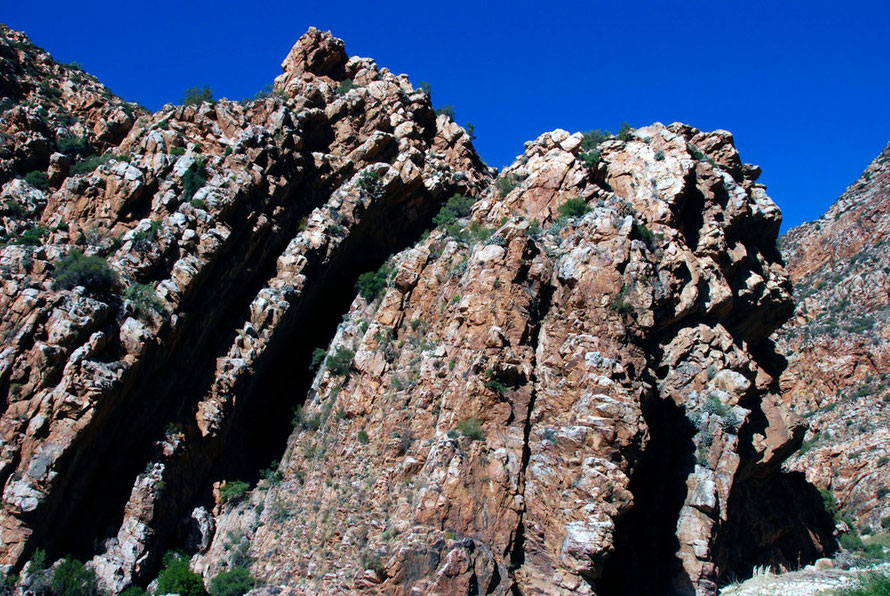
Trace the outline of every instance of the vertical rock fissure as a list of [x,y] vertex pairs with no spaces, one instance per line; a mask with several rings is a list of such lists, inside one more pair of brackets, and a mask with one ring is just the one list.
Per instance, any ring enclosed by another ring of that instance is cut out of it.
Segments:
[[615,524],[613,553],[606,559],[601,577],[593,583],[599,596],[617,596],[643,594],[694,594],[694,588],[677,555],[681,546],[676,534],[680,513],[687,496],[686,479],[695,466],[695,446],[692,439],[696,431],[686,415],[685,408],[668,397],[650,394],[641,399],[641,409],[650,433],[649,441],[630,477],[629,488],[634,498],[634,504]]
[[[105,419],[98,416],[94,426],[107,436],[90,447],[81,449],[75,457],[95,457],[92,474],[88,473],[89,465],[74,466],[81,472],[68,489],[59,492],[58,512],[52,515],[53,528],[36,527],[33,542],[46,549],[50,556],[75,555],[86,559],[94,553],[97,545],[117,531],[135,478],[154,454],[153,441],[163,432],[164,426],[175,423],[191,405],[188,397],[211,376],[220,345],[234,333],[257,290],[265,283],[269,268],[249,266],[256,256],[279,253],[296,231],[299,221],[313,206],[314,190],[304,186],[295,186],[284,191],[284,199],[275,203],[293,206],[277,217],[279,232],[256,242],[246,229],[247,241],[232,241],[232,253],[214,262],[213,268],[201,273],[208,279],[216,277],[216,269],[225,266],[233,283],[202,284],[186,308],[190,318],[176,336],[167,339],[173,345],[166,358],[146,359],[155,365],[143,373],[142,380],[123,392],[128,407],[109,403]],[[199,324],[205,329],[203,333],[194,332]],[[228,305],[223,310],[210,305]],[[301,195],[305,200],[292,200]]]
[[[216,433],[205,438],[196,437],[183,456],[169,461],[163,477],[167,490],[174,490],[179,497],[176,503],[155,502],[155,535],[151,547],[153,561],[141,569],[141,580],[148,580],[157,567],[159,556],[166,548],[187,546],[183,521],[196,505],[213,506],[211,485],[214,481],[233,480],[256,482],[262,470],[285,452],[288,438],[293,431],[293,409],[304,402],[313,378],[309,365],[313,348],[329,345],[345,312],[355,296],[355,284],[360,274],[380,267],[389,255],[414,245],[431,222],[440,200],[422,189],[406,195],[402,188],[387,200],[373,203],[327,261],[313,261],[303,271],[308,283],[300,300],[284,314],[266,348],[253,362],[253,372],[235,386],[238,396],[236,407]],[[415,217],[405,217],[404,206],[410,202],[418,203]]]
[[[552,283],[548,283],[541,291],[534,318],[537,323],[529,340],[529,344],[534,347],[531,365],[532,377],[529,381],[532,387],[525,424],[523,441],[522,464],[520,473],[519,494],[524,495],[527,468],[531,457],[530,441],[535,404],[537,397],[537,374],[539,342],[543,326],[550,310],[555,288]],[[513,541],[512,549],[510,553],[509,568],[511,576],[520,568],[525,561],[525,522],[524,518],[526,509],[524,499]],[[511,588],[515,594],[519,593],[515,582]]]

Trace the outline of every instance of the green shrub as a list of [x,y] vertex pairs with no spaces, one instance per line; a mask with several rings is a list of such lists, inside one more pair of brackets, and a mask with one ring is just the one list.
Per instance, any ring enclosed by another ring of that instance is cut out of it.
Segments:
[[55,87],[48,81],[42,81],[39,86],[40,90],[46,95],[52,99],[56,99],[60,98],[62,94],[61,90]]
[[170,148],[169,153],[170,155],[177,156],[181,156],[185,154],[186,150],[184,147],[179,146],[175,146]]
[[58,151],[69,156],[87,155],[92,151],[87,141],[84,137],[80,136],[81,137],[65,137],[57,138],[56,143]]
[[367,444],[369,440],[369,436],[367,432],[364,430],[360,430],[357,434],[357,439],[359,443],[363,444]]
[[886,517],[881,518],[880,523],[881,527],[884,529],[890,529],[890,516],[886,516]]
[[625,141],[629,140],[632,136],[635,130],[626,122],[622,122],[616,137],[620,140]]
[[457,424],[457,429],[466,437],[472,440],[480,440],[484,439],[484,432],[481,427],[481,421],[476,418],[467,418]]
[[247,568],[243,566],[236,566],[230,570],[221,572],[211,580],[210,591],[210,596],[241,596],[251,590],[257,584]]
[[19,202],[15,200],[8,200],[4,204],[6,212],[11,219],[20,219],[24,218],[27,214],[25,207]]
[[475,201],[472,197],[456,194],[447,200],[433,220],[436,226],[443,228],[450,235],[456,237],[460,235],[460,229],[457,223],[458,219],[468,216]]
[[199,87],[193,87],[186,90],[182,99],[182,103],[187,106],[207,102],[212,103],[214,100],[212,90],[206,85]]
[[113,289],[117,282],[117,275],[108,265],[104,259],[98,256],[85,256],[79,249],[72,249],[67,255],[56,263],[52,275],[55,280],[56,286],[63,289],[71,289],[77,286],[84,286],[89,293],[95,296],[105,296]]
[[317,370],[324,360],[326,353],[325,349],[319,348],[313,349],[310,366],[310,370]]
[[38,246],[43,243],[43,239],[49,232],[48,228],[41,226],[35,226],[23,232],[20,237],[13,241],[13,244],[27,246]]
[[328,370],[335,376],[343,376],[349,373],[355,354],[353,350],[341,346],[336,348],[333,354],[328,358],[327,363]]
[[838,504],[833,494],[827,489],[820,489],[820,492],[825,510],[834,520],[838,520]]
[[145,319],[150,318],[152,313],[158,313],[163,311],[163,307],[155,292],[155,288],[150,284],[132,283],[128,289],[125,298],[133,303],[137,313],[141,317]]
[[24,178],[27,183],[33,187],[42,190],[46,190],[49,186],[49,182],[47,174],[42,171],[37,170],[26,174]]
[[584,199],[579,197],[580,198],[570,199],[564,203],[559,208],[560,214],[567,217],[576,217],[581,216],[591,211],[591,207],[586,203]]
[[590,169],[592,169],[596,167],[600,161],[601,157],[601,152],[598,150],[590,150],[592,151],[584,152],[580,153],[578,157],[584,166]]
[[631,289],[629,285],[624,285],[616,296],[614,301],[610,303],[609,308],[621,314],[631,313],[633,310],[632,306],[628,300]]
[[78,175],[90,173],[96,170],[100,166],[112,159],[113,155],[110,150],[100,156],[90,156],[71,167],[70,172],[73,175]]
[[453,120],[455,116],[455,109],[453,105],[446,105],[437,109],[436,112],[437,115],[444,115]]
[[94,571],[88,568],[81,562],[70,557],[66,557],[64,561],[54,570],[51,586],[51,591],[54,596],[91,596],[100,594],[98,586],[98,581]]
[[860,575],[858,587],[845,588],[836,592],[837,596],[890,596],[890,577],[876,573]]
[[144,229],[137,232],[132,236],[132,243],[133,249],[141,254],[148,253],[151,249],[153,244],[157,239],[157,235],[162,223],[158,220],[151,220],[148,229]]
[[430,83],[426,81],[421,81],[419,85],[419,87],[422,91],[428,95],[432,95],[432,87]]
[[725,425],[731,429],[737,428],[740,423],[736,414],[730,406],[722,403],[717,395],[713,394],[709,396],[704,408],[707,413],[721,417]]
[[163,558],[164,568],[158,577],[156,594],[178,594],[182,596],[207,596],[201,576],[191,571],[188,560],[182,555],[170,551]]
[[46,570],[46,562],[47,556],[45,550],[37,548],[32,555],[27,567],[27,571],[29,574],[33,574]]
[[636,232],[639,237],[650,249],[654,249],[657,245],[658,241],[662,239],[664,234],[658,234],[650,230],[645,224],[639,223],[635,223],[634,226]]
[[219,491],[221,503],[237,503],[244,499],[248,492],[250,487],[248,483],[241,481],[226,481],[220,489]]
[[471,142],[477,139],[475,132],[475,125],[468,121],[464,126],[464,128],[467,133]]
[[335,90],[337,94],[341,95],[345,94],[349,91],[358,87],[352,79],[346,79],[337,86]]
[[838,540],[841,546],[848,551],[859,551],[863,550],[864,546],[858,531],[854,526],[850,526],[850,531],[841,534]]
[[202,159],[198,159],[191,164],[182,177],[182,200],[190,202],[197,191],[205,185],[206,181],[206,173],[205,164]]
[[654,155],[654,159],[657,161],[663,161],[665,158],[665,154],[663,150],[657,150]]
[[595,129],[582,134],[581,148],[584,152],[589,152],[597,148],[600,143],[612,137],[612,133],[607,130],[602,132],[600,129]]
[[197,209],[206,209],[207,206],[205,201],[202,199],[191,199],[188,203],[193,207]]
[[357,280],[356,287],[359,293],[369,303],[374,301],[385,287],[388,285],[390,277],[394,272],[394,267],[385,262],[377,271],[362,273]]
[[381,190],[383,181],[381,175],[375,171],[365,170],[358,176],[357,184],[360,188],[373,195],[377,193]]
[[148,592],[140,587],[136,586],[132,586],[121,592],[119,596],[151,596]]
[[495,187],[497,188],[501,197],[505,197],[520,184],[519,177],[512,173],[510,173],[498,178],[495,183]]

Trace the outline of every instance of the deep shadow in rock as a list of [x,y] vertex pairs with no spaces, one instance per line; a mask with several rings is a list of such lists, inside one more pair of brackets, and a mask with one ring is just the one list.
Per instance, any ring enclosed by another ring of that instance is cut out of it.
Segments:
[[651,434],[650,441],[630,479],[629,488],[635,498],[633,508],[617,521],[614,536],[615,551],[605,562],[601,577],[593,581],[598,596],[626,596],[672,594],[694,594],[692,583],[684,571],[677,553],[680,547],[676,532],[679,515],[687,493],[686,478],[693,471],[695,463],[693,437],[696,430],[685,415],[684,409],[669,399],[651,397],[642,401],[643,414]]
[[750,577],[754,568],[760,566],[795,569],[811,563],[820,557],[829,556],[837,551],[837,543],[833,536],[834,522],[825,509],[821,494],[800,472],[782,472],[777,474],[735,482],[728,503],[729,519],[719,532],[713,550],[719,571],[718,582],[722,584]]

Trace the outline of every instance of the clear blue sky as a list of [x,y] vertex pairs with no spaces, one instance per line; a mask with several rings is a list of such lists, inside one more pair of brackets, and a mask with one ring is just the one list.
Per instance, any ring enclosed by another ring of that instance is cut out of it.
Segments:
[[890,141],[890,50],[890,4],[886,1],[763,1],[695,0],[652,2],[566,2],[546,9],[543,2],[249,2],[194,0],[142,2],[79,2],[0,0],[0,21],[27,34],[60,61],[79,61],[120,96],[153,109],[178,100],[187,87],[207,83],[218,97],[240,99],[252,95],[272,81],[290,47],[310,25],[329,30],[345,40],[348,54],[374,57],[380,65],[432,84],[435,105],[454,104],[458,123],[475,123],[478,151],[491,166],[505,166],[522,150],[522,143],[552,129],[617,128],[623,119],[638,127],[654,122],[683,121],[702,129],[724,128],[733,132],[744,160],[763,166],[762,180],[785,214],[785,228],[819,216]]

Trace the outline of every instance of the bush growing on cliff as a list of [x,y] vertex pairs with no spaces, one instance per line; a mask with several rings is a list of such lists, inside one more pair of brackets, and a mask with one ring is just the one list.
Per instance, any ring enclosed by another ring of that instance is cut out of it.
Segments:
[[182,199],[184,202],[191,201],[196,192],[206,184],[206,173],[205,164],[202,159],[197,159],[186,171],[182,177],[182,188],[183,186]]
[[453,105],[446,105],[436,109],[436,115],[444,115],[453,120],[455,116],[455,109]]
[[120,593],[120,596],[149,596],[149,592],[140,587],[136,586],[132,586]]
[[456,237],[460,235],[461,228],[457,224],[457,220],[468,216],[475,201],[473,198],[458,194],[456,194],[447,200],[433,220],[436,226],[443,228],[447,234]]
[[78,560],[74,559],[69,556],[54,570],[51,586],[51,591],[54,596],[98,596],[100,592],[98,586],[98,582],[95,572]]
[[475,418],[467,418],[457,424],[457,429],[466,437],[472,440],[483,440],[485,435],[481,427],[481,421]]
[[77,286],[84,286],[90,294],[99,297],[105,296],[113,289],[117,282],[117,275],[108,265],[105,260],[98,256],[86,256],[78,249],[72,249],[67,255],[55,264],[55,268],[52,274],[56,286],[63,289],[71,289]]
[[495,185],[498,190],[501,197],[505,197],[520,184],[519,177],[512,173],[510,173],[500,177],[496,180]]
[[617,134],[617,139],[624,141],[629,140],[632,136],[635,130],[625,121],[621,125]]
[[560,214],[567,217],[579,217],[591,211],[591,207],[586,202],[583,198],[578,197],[578,198],[568,200],[559,207]]
[[219,491],[220,499],[223,504],[230,503],[237,503],[244,499],[248,492],[250,487],[248,483],[241,481],[226,481]]
[[90,173],[96,170],[99,166],[105,164],[114,157],[110,150],[100,156],[95,155],[88,157],[71,167],[70,174],[74,175],[78,175]]
[[365,170],[358,176],[357,185],[372,196],[378,195],[382,191],[383,180],[381,175],[375,171]]
[[349,373],[355,354],[353,350],[341,346],[336,348],[333,354],[328,358],[327,363],[328,370],[335,376],[343,376]]
[[602,142],[612,137],[612,133],[607,130],[603,131],[599,129],[595,129],[582,134],[581,149],[587,152],[594,150]]
[[373,302],[388,284],[390,277],[395,271],[393,266],[386,262],[376,271],[363,273],[359,277],[356,284],[357,292],[369,303]]
[[193,105],[205,102],[213,103],[214,99],[212,90],[206,85],[199,87],[193,87],[186,90],[183,96],[182,101],[183,105]]
[[191,571],[188,560],[185,556],[169,550],[163,557],[164,569],[159,573],[156,594],[178,594],[182,596],[207,596],[201,576]]
[[346,79],[337,86],[335,90],[338,95],[343,95],[349,92],[349,91],[358,87],[352,79]]
[[49,186],[48,175],[44,171],[35,170],[25,175],[24,179],[31,186],[40,190],[46,190]]
[[242,596],[255,587],[256,582],[246,567],[242,566],[236,566],[230,570],[221,572],[211,581],[210,590],[210,596]]
[[145,319],[150,318],[153,313],[159,313],[163,311],[163,307],[155,292],[155,288],[150,284],[134,283],[128,289],[125,298],[130,301],[135,309],[137,315]]
[[50,232],[45,226],[35,226],[24,231],[19,238],[13,241],[13,245],[30,246],[40,246],[43,242],[43,238]]
[[312,353],[310,365],[310,370],[317,370],[324,360],[326,355],[326,351],[322,348],[315,348]]

